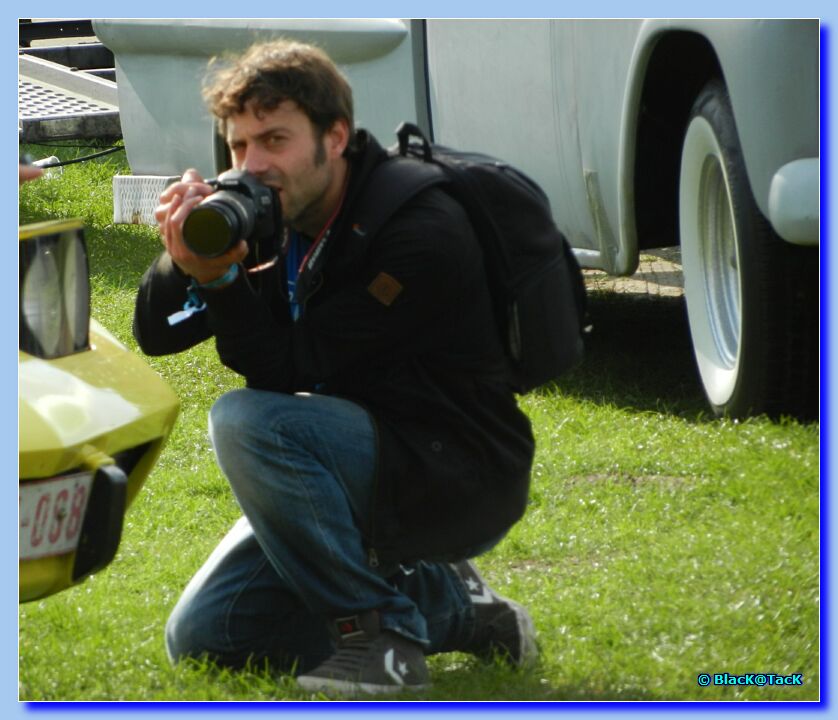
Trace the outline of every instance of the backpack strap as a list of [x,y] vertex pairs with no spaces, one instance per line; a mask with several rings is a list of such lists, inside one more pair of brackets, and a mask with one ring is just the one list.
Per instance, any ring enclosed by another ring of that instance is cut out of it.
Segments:
[[400,157],[391,157],[378,165],[371,173],[355,211],[353,228],[356,233],[366,236],[374,236],[389,219],[405,204],[411,199],[427,188],[444,183],[446,178],[443,170],[438,166],[413,159]]
[[[427,163],[432,161],[432,150],[431,145],[419,127],[412,123],[406,122],[402,122],[396,130],[398,145],[398,154],[405,157],[409,151],[416,155],[421,151],[423,161]],[[418,143],[411,143],[412,138],[416,139]]]

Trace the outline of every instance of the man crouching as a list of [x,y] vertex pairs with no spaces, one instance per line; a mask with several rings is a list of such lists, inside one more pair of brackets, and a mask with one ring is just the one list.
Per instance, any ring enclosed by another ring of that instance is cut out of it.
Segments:
[[[426,654],[458,650],[489,658],[499,653],[518,666],[536,658],[534,628],[525,608],[492,592],[469,560],[496,545],[525,511],[534,446],[530,425],[503,378],[504,356],[495,325],[479,244],[463,208],[439,187],[427,189],[406,204],[372,237],[356,221],[374,170],[388,157],[371,134],[354,128],[351,87],[321,50],[294,42],[278,41],[256,45],[211,75],[204,94],[225,135],[235,169],[246,171],[277,192],[284,224],[269,253],[242,240],[216,258],[197,255],[183,242],[183,221],[213,189],[192,169],[163,193],[156,214],[165,250],[144,276],[136,305],[135,336],[149,354],[177,353],[213,335],[221,361],[246,379],[246,388],[223,395],[212,408],[208,427],[217,459],[244,514],[191,581],[166,624],[166,641],[171,659],[207,654],[223,665],[241,666],[249,659],[268,660],[279,669],[297,668],[299,685],[310,690],[380,693],[427,686]],[[187,315],[178,315],[189,297],[194,301]]]

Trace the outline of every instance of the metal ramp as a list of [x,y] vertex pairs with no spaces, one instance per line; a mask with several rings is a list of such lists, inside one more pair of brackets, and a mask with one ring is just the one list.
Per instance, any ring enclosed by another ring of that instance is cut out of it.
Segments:
[[99,42],[92,42],[73,45],[59,45],[31,47],[32,41],[52,37],[60,40],[90,33],[90,21],[66,21],[50,23],[20,22],[18,101],[19,141],[24,142],[89,138],[113,138],[121,136],[116,82],[114,81],[113,54]]
[[116,83],[96,76],[73,71],[57,63],[25,55],[19,55],[18,99],[19,139],[24,142],[36,142],[46,140],[107,137],[121,137]]

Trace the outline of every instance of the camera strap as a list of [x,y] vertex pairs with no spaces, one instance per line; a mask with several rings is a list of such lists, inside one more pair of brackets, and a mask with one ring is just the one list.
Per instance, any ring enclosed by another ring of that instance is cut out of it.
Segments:
[[[349,173],[347,172],[340,198],[332,214],[323,227],[306,254],[299,266],[295,280],[294,301],[300,308],[300,312],[307,299],[316,288],[314,281],[319,277],[326,258],[326,250],[332,236],[333,223],[342,209],[346,195],[348,186]],[[286,236],[286,248],[288,238]]]
[[298,267],[295,282],[293,302],[299,307],[298,316],[305,302],[315,289],[314,280],[320,276],[320,272],[326,257],[325,253],[331,237],[331,228],[327,228],[325,232],[316,240],[312,244],[303,260]]

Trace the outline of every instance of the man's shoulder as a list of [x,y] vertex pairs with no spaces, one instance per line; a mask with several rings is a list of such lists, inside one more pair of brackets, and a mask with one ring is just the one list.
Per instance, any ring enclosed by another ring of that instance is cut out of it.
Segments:
[[480,266],[481,248],[465,210],[455,199],[440,187],[433,187],[423,190],[406,202],[381,228],[372,242],[373,246],[387,252],[417,258],[434,258],[436,262],[460,268],[462,272]]
[[379,233],[383,240],[393,236],[410,237],[412,242],[420,242],[435,243],[456,237],[457,245],[467,246],[476,242],[473,229],[465,210],[459,202],[441,187],[435,186],[423,190],[403,204],[382,227]]
[[432,224],[444,223],[449,226],[469,225],[469,221],[465,209],[443,186],[433,186],[424,189],[405,202],[393,216],[394,221],[405,222],[407,221]]
[[418,222],[422,225],[444,223],[463,225],[468,224],[468,219],[462,208],[446,189],[448,182],[445,172],[434,164],[398,157],[383,158],[379,155],[376,160],[356,169],[357,184],[351,201],[353,220],[357,226],[368,228],[371,234],[377,234],[380,230],[402,224],[406,221]]

